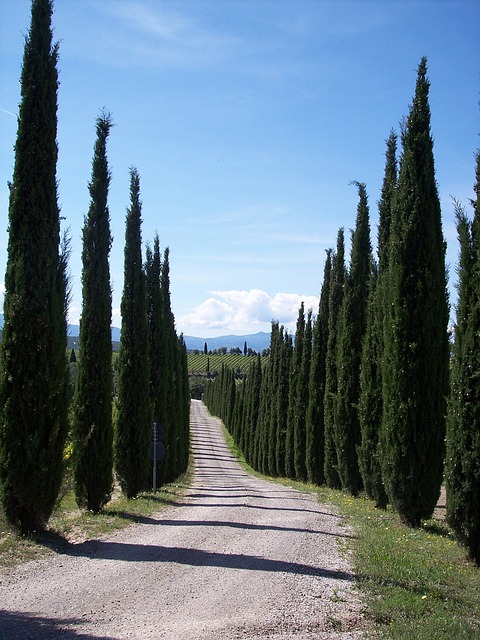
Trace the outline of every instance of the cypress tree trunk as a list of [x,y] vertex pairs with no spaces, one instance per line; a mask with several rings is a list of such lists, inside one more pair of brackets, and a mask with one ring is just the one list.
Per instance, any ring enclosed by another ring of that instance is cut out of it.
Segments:
[[324,484],[325,480],[324,471],[324,405],[326,366],[326,355],[328,339],[328,302],[330,286],[332,260],[331,256],[332,252],[328,249],[324,270],[324,275],[319,304],[319,309],[313,332],[312,359],[309,386],[309,401],[307,413],[306,434],[306,464],[308,481],[318,485]]
[[344,231],[341,227],[338,232],[336,251],[333,255],[332,262],[332,271],[329,304],[328,336],[326,360],[326,374],[324,408],[325,432],[325,446],[324,473],[327,486],[334,488],[340,488],[340,479],[338,473],[338,464],[334,437],[335,431],[335,422],[337,399],[337,342],[339,317],[343,300],[346,277],[344,255]]
[[335,420],[335,441],[337,453],[338,469],[342,487],[355,496],[363,487],[357,459],[357,448],[360,444],[360,425],[358,413],[358,405],[360,394],[360,367],[362,348],[366,327],[368,292],[372,266],[372,256],[369,221],[369,210],[365,185],[357,182],[359,193],[359,202],[357,211],[356,226],[353,235],[350,268],[340,320],[338,354],[338,391],[337,412]]
[[119,356],[119,371],[117,405],[117,420],[115,438],[115,466],[122,490],[128,498],[133,498],[147,488],[150,468],[149,459],[149,448],[151,437],[151,417],[149,350],[146,297],[146,286],[142,260],[140,182],[137,170],[133,167],[130,171],[130,188],[131,204],[127,213],[124,263],[124,286],[121,304],[122,326]]
[[60,227],[56,177],[57,149],[57,70],[58,46],[52,44],[52,0],[34,0],[32,4],[31,25],[25,44],[21,81],[21,100],[18,123],[13,180],[10,192],[8,253],[5,279],[4,324],[1,359],[2,369],[0,392],[2,415],[0,430],[0,492],[6,517],[26,535],[46,525],[56,501],[63,475],[63,455],[68,426],[69,383],[66,353],[66,315],[68,298],[66,267],[68,247],[59,252]]
[[480,356],[480,284],[478,275],[480,266],[480,150],[476,157],[476,179],[473,224],[469,222],[463,209],[457,205],[457,226],[460,248],[457,319],[455,329],[455,339],[452,366],[452,380],[447,427],[446,484],[447,492],[447,519],[460,542],[466,546],[469,557],[480,566]]
[[384,317],[383,278],[388,262],[388,246],[390,229],[392,201],[397,179],[396,145],[397,135],[392,131],[387,141],[385,172],[379,209],[378,254],[378,273],[372,275],[369,295],[366,333],[362,353],[361,374],[360,379],[361,389],[359,405],[359,415],[361,435],[361,443],[357,450],[359,465],[366,494],[376,501],[376,507],[385,508],[388,501],[382,478],[379,454],[379,435],[383,410],[381,365],[383,354],[383,325]]
[[96,121],[97,136],[92,167],[92,177],[89,187],[91,201],[83,230],[82,313],[80,325],[80,358],[78,366],[78,379],[75,403],[74,442],[74,484],[76,499],[79,506],[96,513],[110,500],[113,484],[112,366],[111,315],[111,294],[109,264],[111,241],[108,207],[107,203],[110,178],[106,154],[106,145],[111,125],[110,115],[104,112]]
[[424,57],[419,65],[415,96],[402,136],[403,153],[393,209],[385,292],[385,307],[386,311],[383,380],[383,418],[381,432],[382,473],[389,499],[407,525],[419,526],[422,520],[431,516],[439,495],[443,472],[446,400],[448,384],[449,350],[447,327],[449,315],[446,290],[445,245],[442,233],[440,206],[435,178],[433,144],[430,132],[429,83],[426,76],[427,64]]

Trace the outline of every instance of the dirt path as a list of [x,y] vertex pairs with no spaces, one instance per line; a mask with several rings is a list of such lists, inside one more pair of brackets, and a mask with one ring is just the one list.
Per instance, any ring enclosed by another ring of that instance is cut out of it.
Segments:
[[314,497],[277,484],[256,479],[243,471],[232,457],[225,443],[218,421],[208,416],[200,402],[192,401],[191,427],[196,469],[192,486],[180,503],[152,517],[144,524],[137,524],[104,538],[71,546],[66,553],[30,563],[0,577],[0,639],[59,638],[70,640],[91,638],[106,639],[232,640],[237,639],[305,640],[360,637],[363,621],[350,567],[337,551],[338,541],[351,535],[329,506],[317,504]]

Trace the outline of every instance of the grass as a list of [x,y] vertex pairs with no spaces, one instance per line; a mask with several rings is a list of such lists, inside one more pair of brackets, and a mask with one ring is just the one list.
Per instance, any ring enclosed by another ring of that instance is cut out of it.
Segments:
[[370,500],[359,498],[352,498],[340,492],[316,488],[319,499],[336,505],[356,534],[350,549],[359,587],[365,602],[366,614],[374,624],[373,637],[390,638],[394,640],[454,640],[480,639],[480,570],[466,560],[465,550],[457,544],[449,527],[440,520],[429,520],[420,529],[412,529],[403,525],[395,511],[378,511]]
[[24,562],[42,557],[67,545],[85,541],[123,528],[135,522],[144,522],[153,513],[158,512],[175,502],[189,484],[192,471],[190,467],[186,474],[173,483],[162,487],[155,493],[142,493],[135,499],[129,500],[117,492],[102,512],[96,514],[78,510],[72,490],[67,492],[50,518],[47,530],[31,537],[19,537],[8,524],[0,509],[0,569],[12,567]]
[[[391,509],[384,511],[375,509],[373,502],[365,498],[354,498],[342,492],[284,479],[274,479],[280,483],[317,494],[319,501],[335,505],[344,517],[345,526],[351,527],[355,537],[348,538],[342,550],[350,555],[357,578],[357,582],[365,607],[365,614],[372,624],[366,637],[400,640],[480,640],[480,569],[467,561],[465,549],[457,544],[449,527],[443,520],[428,520],[420,529],[413,529],[402,524],[397,514]],[[227,442],[243,467],[258,476],[265,477],[251,470],[229,434],[225,431]]]

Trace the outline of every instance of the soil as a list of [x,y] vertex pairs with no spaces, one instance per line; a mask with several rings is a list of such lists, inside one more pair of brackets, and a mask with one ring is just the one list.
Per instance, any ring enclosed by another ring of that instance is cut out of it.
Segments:
[[36,638],[89,639],[250,640],[311,640],[360,638],[366,626],[348,555],[338,550],[353,534],[330,505],[319,504],[314,496],[251,476],[239,466],[226,445],[219,421],[209,416],[200,402],[193,400],[191,412],[191,424],[195,469],[192,485],[178,503],[138,524],[96,540],[66,546],[61,553],[28,563],[0,574],[0,640]]

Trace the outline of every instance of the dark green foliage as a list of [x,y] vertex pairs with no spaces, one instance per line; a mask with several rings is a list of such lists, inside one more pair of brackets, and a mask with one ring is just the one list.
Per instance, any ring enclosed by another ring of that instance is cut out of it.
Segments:
[[383,407],[381,365],[383,350],[383,319],[384,315],[383,284],[383,277],[388,261],[388,247],[390,228],[392,202],[397,181],[396,134],[392,132],[387,141],[385,171],[381,197],[379,205],[378,256],[379,262],[377,272],[372,274],[369,294],[366,333],[363,346],[360,378],[361,388],[359,404],[359,415],[361,435],[361,443],[357,450],[359,466],[366,495],[375,500],[378,507],[385,509],[387,498],[382,478],[379,454],[379,432],[382,420]]
[[[160,477],[163,482],[171,482],[184,472],[188,466],[189,446],[189,410],[188,367],[186,361],[186,348],[182,336],[178,337],[175,328],[175,319],[171,309],[170,284],[169,249],[165,248],[160,274],[160,293],[161,305],[160,314],[157,320],[160,331],[157,340],[152,342],[151,348],[156,351],[152,356],[152,366],[157,370],[152,372],[152,379],[158,377],[158,396],[155,400],[158,416],[166,435],[166,453],[164,462],[160,468]],[[154,253],[158,253],[158,239],[156,239]]]
[[161,270],[162,314],[162,329],[163,333],[158,364],[162,378],[160,415],[160,421],[166,433],[166,451],[165,460],[161,470],[161,481],[170,483],[177,475],[177,464],[178,430],[176,410],[177,400],[175,385],[176,361],[176,338],[173,313],[171,309],[170,290],[169,250],[167,246],[164,252]]
[[362,482],[357,459],[357,447],[360,443],[360,426],[358,412],[358,405],[360,394],[360,367],[363,339],[365,334],[367,313],[367,303],[370,277],[372,268],[372,254],[370,237],[369,210],[365,185],[357,182],[359,197],[355,230],[353,234],[350,268],[346,283],[345,295],[340,316],[339,327],[338,356],[337,369],[338,375],[337,402],[337,412],[335,418],[335,442],[337,453],[338,471],[343,489],[347,490],[353,495],[357,495],[362,487]]
[[368,304],[367,328],[363,345],[360,375],[361,390],[358,410],[361,436],[360,443],[357,447],[358,462],[365,492],[368,496],[376,501],[376,506],[380,508],[386,508],[387,498],[382,479],[378,445],[383,406],[382,399],[381,358],[383,342],[383,323],[380,314],[378,274],[372,274]]
[[326,364],[326,357],[328,338],[328,316],[329,308],[328,301],[329,297],[332,261],[332,251],[328,249],[324,270],[324,275],[320,298],[317,318],[314,326],[310,377],[309,386],[309,399],[306,424],[306,461],[307,475],[309,482],[320,485],[325,483],[324,468],[324,407]]
[[306,457],[306,417],[308,405],[308,397],[310,374],[312,343],[312,309],[307,312],[307,320],[305,326],[304,340],[301,366],[298,376],[296,398],[296,408],[294,420],[294,466],[296,479],[303,481],[307,480]]
[[63,451],[68,428],[69,383],[66,352],[67,265],[68,247],[59,252],[60,228],[56,178],[57,148],[57,45],[52,45],[52,0],[34,0],[32,4],[31,25],[25,44],[21,81],[21,97],[13,179],[10,191],[8,253],[5,280],[4,320],[1,360],[0,404],[3,409],[0,430],[0,492],[6,517],[26,535],[46,525],[57,498],[63,474]]
[[430,517],[437,502],[443,475],[446,399],[448,388],[449,349],[447,327],[449,313],[446,293],[445,248],[442,232],[440,206],[435,178],[433,144],[430,132],[429,83],[426,76],[427,64],[424,57],[419,66],[414,100],[402,136],[403,152],[392,214],[384,302],[386,312],[383,377],[383,416],[381,432],[381,450],[382,472],[388,497],[407,525],[418,526],[422,519]]
[[480,264],[480,152],[476,153],[476,179],[473,223],[469,222],[464,210],[457,204],[457,226],[460,248],[457,316],[452,367],[452,381],[448,415],[447,432],[446,483],[447,491],[447,518],[457,537],[466,546],[469,557],[480,566],[480,280],[479,276]]
[[289,397],[287,427],[285,450],[285,472],[287,477],[292,478],[296,478],[295,459],[295,431],[297,427],[301,408],[301,390],[303,354],[305,339],[305,319],[304,304],[302,301],[298,314],[296,328],[295,340],[289,384]]
[[378,243],[378,253],[379,273],[382,274],[386,269],[388,265],[388,252],[390,241],[391,222],[393,201],[397,184],[398,170],[396,155],[397,155],[397,134],[392,130],[387,141],[384,179],[382,186],[381,198],[378,204],[379,214]]
[[96,513],[110,500],[113,486],[112,366],[111,319],[111,294],[109,264],[109,255],[111,244],[109,213],[107,202],[110,178],[106,153],[106,146],[112,120],[107,112],[97,118],[96,129],[97,136],[92,167],[92,177],[89,187],[91,200],[89,210],[84,222],[82,261],[82,313],[80,325],[80,342],[81,356],[78,366],[78,376],[75,403],[74,438],[74,486],[76,499],[79,506]]
[[328,335],[326,361],[326,374],[324,408],[325,429],[324,433],[325,441],[324,473],[327,486],[334,488],[340,488],[340,480],[337,468],[337,458],[334,435],[335,431],[335,421],[337,402],[337,357],[338,325],[339,317],[343,301],[346,278],[346,274],[344,254],[344,231],[341,227],[338,232],[336,250],[333,254],[330,293],[329,298]]
[[176,381],[178,392],[178,448],[177,463],[175,467],[176,477],[183,473],[187,470],[189,459],[190,435],[190,395],[188,371],[187,352],[186,346],[182,334],[177,338],[176,351],[176,358],[177,364]]
[[293,344],[292,337],[285,331],[283,327],[280,327],[280,331],[278,367],[278,384],[274,391],[276,395],[277,417],[278,422],[276,431],[277,435],[275,443],[276,467],[277,474],[282,477],[286,475],[285,467],[287,422],[288,418],[289,384],[291,365],[293,357]]
[[143,490],[147,488],[149,473],[149,448],[152,424],[150,385],[149,342],[147,316],[145,275],[142,262],[141,221],[140,182],[137,169],[133,168],[130,171],[130,207],[127,212],[124,260],[124,286],[121,304],[122,326],[119,356],[119,372],[117,402],[117,420],[115,436],[115,466],[122,490],[128,498],[134,498]]
[[274,477],[278,475],[277,467],[276,444],[278,436],[278,413],[277,390],[280,380],[280,370],[281,344],[282,336],[278,322],[272,322],[270,349],[269,369],[271,377],[270,391],[268,401],[269,402],[268,447],[268,466],[269,474]]
[[[150,389],[153,419],[157,421],[160,429],[164,429],[164,422],[163,409],[166,403],[167,393],[165,382],[167,377],[164,370],[162,358],[164,350],[165,323],[163,313],[163,305],[161,285],[161,263],[159,237],[155,234],[153,249],[147,245],[146,254],[146,263],[147,311],[149,335],[150,370]],[[161,480],[163,467],[166,459],[157,462],[157,478]]]

